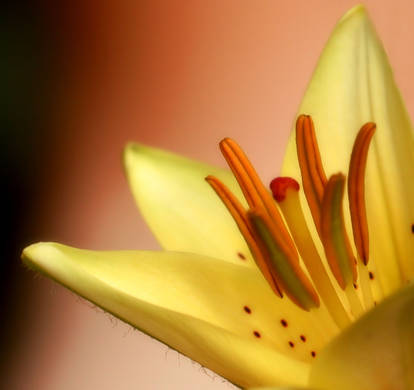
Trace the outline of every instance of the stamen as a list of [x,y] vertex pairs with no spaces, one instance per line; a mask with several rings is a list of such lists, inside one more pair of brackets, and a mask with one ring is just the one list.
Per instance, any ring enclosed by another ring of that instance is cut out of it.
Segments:
[[245,154],[237,143],[231,139],[226,138],[220,142],[220,147],[222,152],[237,180],[245,196],[250,208],[258,208],[265,209],[273,221],[277,228],[278,234],[289,248],[292,257],[295,256],[296,249],[294,244],[278,210],[271,196],[261,181],[255,170]]
[[321,236],[327,259],[332,272],[341,288],[345,289],[347,285],[351,285],[357,281],[356,263],[345,228],[342,204],[343,200],[345,181],[345,176],[341,174],[337,174],[330,177],[326,187],[322,205],[321,220]]
[[362,294],[364,301],[365,307],[367,310],[373,307],[374,305],[374,300],[370,281],[370,273],[367,269],[367,268],[360,260],[357,265],[358,269],[358,274],[362,290]]
[[303,187],[314,222],[317,229],[320,235],[320,221],[321,207],[323,199],[324,191],[327,181],[325,173],[322,164],[319,149],[317,144],[313,121],[310,116],[304,115],[300,115],[297,120],[296,125],[296,140],[298,159],[301,172]]
[[369,243],[368,226],[366,214],[365,195],[365,187],[364,183],[367,158],[370,142],[377,126],[373,123],[367,123],[360,130],[354,144],[349,168],[348,187],[348,193],[350,209],[354,239],[357,251],[364,264],[367,265],[369,258]]
[[262,247],[262,252],[267,252],[272,263],[271,271],[278,284],[282,289],[288,295],[292,301],[305,310],[308,311],[312,308],[320,306],[319,297],[308,278],[301,268],[297,258],[292,258],[286,244],[280,240],[279,236],[269,216],[262,211],[256,209],[248,212],[248,216],[259,238],[258,244]]
[[251,251],[258,267],[274,292],[277,295],[282,298],[283,294],[276,281],[269,270],[271,265],[270,259],[266,258],[264,253],[262,253],[257,244],[255,237],[255,233],[247,217],[247,212],[238,200],[224,184],[220,180],[213,176],[207,176],[205,179],[215,191],[222,201],[232,216]]
[[293,178],[279,177],[271,182],[270,186],[275,200],[278,201],[279,207],[286,221],[304,263],[317,290],[329,313],[339,327],[344,329],[350,322],[350,318],[338,296],[325,268],[320,257],[308,228],[303,212],[299,196],[299,185]]
[[345,291],[347,298],[349,302],[351,311],[354,316],[355,319],[361,316],[364,312],[360,299],[353,285],[352,284],[348,284],[345,289]]
[[357,281],[357,262],[353,254],[347,233],[345,227],[342,205],[343,201],[345,182],[345,176],[340,174],[332,175],[327,184],[322,205],[321,222],[321,237],[327,259],[332,272],[341,288],[345,291],[350,305],[351,311],[355,318],[359,317],[363,312],[363,308],[358,295],[354,287]]
[[[247,243],[259,268],[275,293],[281,298],[284,291],[295,304],[308,311],[320,305],[318,292],[325,304],[321,313],[328,316],[328,312],[339,327],[345,327],[350,321],[351,314],[345,308],[320,257],[307,226],[298,194],[299,184],[291,178],[278,178],[270,184],[274,197],[279,203],[285,219],[283,219],[270,194],[263,185],[249,160],[237,143],[227,137],[220,144],[221,150],[240,186],[251,210],[247,211],[223,183],[211,176],[206,178],[230,212]],[[342,204],[345,184],[345,176],[341,174],[333,175],[328,182],[323,168],[313,122],[310,116],[302,115],[297,118],[296,129],[297,152],[305,195],[317,230],[323,244],[329,266],[340,287],[344,290],[350,304],[352,315],[359,316],[363,311],[358,293],[353,286],[360,282],[366,308],[371,306],[373,301],[371,289],[367,290],[368,273],[357,280],[357,263],[354,257],[345,227]],[[375,125],[369,122],[361,129],[354,146],[349,171],[349,197],[354,236],[359,257],[363,260],[358,265],[367,264],[368,258],[368,233],[364,200],[364,178],[368,149]],[[296,245],[300,252],[311,279],[307,275],[301,267]],[[285,220],[289,226],[290,233],[285,224]]]

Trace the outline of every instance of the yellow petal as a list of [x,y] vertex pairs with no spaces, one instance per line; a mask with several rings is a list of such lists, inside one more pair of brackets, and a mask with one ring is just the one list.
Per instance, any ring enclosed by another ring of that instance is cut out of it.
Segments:
[[[322,54],[300,107],[299,113],[310,114],[314,119],[317,137],[323,162],[328,176],[339,171],[347,174],[353,143],[362,125],[369,121],[377,123],[377,130],[369,153],[366,174],[366,198],[370,241],[371,265],[378,269],[379,279],[386,293],[393,291],[401,284],[403,277],[410,278],[414,276],[414,264],[411,260],[414,252],[414,242],[410,226],[414,221],[414,149],[414,139],[411,124],[397,87],[385,53],[363,6],[357,6],[350,11],[339,21]],[[295,137],[292,132],[282,172],[287,176],[300,177],[296,154]],[[350,233],[350,221],[347,212],[347,226]]]
[[155,236],[163,247],[168,250],[197,253],[229,261],[253,266],[254,262],[248,248],[235,223],[223,204],[204,179],[207,175],[211,174],[217,177],[227,185],[239,199],[243,199],[241,192],[233,176],[229,171],[204,164],[158,149],[130,143],[125,150],[124,157],[124,162],[130,186],[136,201],[143,215]]
[[384,301],[377,307],[359,320],[333,341],[320,353],[312,367],[310,382],[313,386],[320,389],[355,390],[378,390],[382,389],[405,390],[414,388],[414,285],[410,285]]
[[256,387],[254,388],[250,388],[247,390],[307,390],[311,390],[310,388],[306,387],[307,388],[301,387]]
[[305,389],[311,390],[310,388],[306,387],[307,388],[301,387],[257,387],[253,388],[249,388],[248,390],[307,390]]
[[[82,250],[52,243],[39,243],[26,248],[23,253],[23,260],[32,268],[45,274],[111,313],[236,383],[243,386],[274,385],[303,385],[307,380],[309,365],[289,357],[280,351],[288,344],[284,328],[278,322],[280,313],[285,302],[295,310],[295,305],[276,299],[258,272],[254,269],[210,258],[183,253],[134,251],[112,252],[98,252]],[[312,332],[309,328],[309,341],[312,345]],[[249,307],[250,313],[246,312],[245,307]]]

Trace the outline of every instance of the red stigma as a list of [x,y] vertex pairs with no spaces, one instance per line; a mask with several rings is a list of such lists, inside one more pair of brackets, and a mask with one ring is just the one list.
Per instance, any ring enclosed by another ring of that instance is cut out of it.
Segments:
[[285,199],[287,190],[289,189],[293,189],[298,192],[300,187],[298,182],[294,179],[289,177],[278,177],[274,179],[273,179],[270,184],[270,188],[272,192],[273,197],[277,202],[281,202]]

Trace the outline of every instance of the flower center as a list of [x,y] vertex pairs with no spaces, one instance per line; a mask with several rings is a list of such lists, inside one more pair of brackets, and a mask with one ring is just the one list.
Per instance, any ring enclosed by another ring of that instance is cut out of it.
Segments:
[[[317,234],[314,238],[306,221],[299,196],[300,186],[293,178],[275,178],[270,185],[271,193],[266,189],[249,160],[237,143],[227,138],[220,142],[221,150],[241,188],[249,208],[245,208],[226,186],[215,177],[209,175],[206,179],[229,210],[249,247],[258,267],[275,294],[281,299],[286,294],[294,303],[306,311],[316,310],[323,304],[339,327],[344,327],[374,304],[370,283],[371,276],[366,267],[369,257],[368,223],[366,218],[364,180],[369,145],[375,130],[375,123],[366,123],[358,133],[352,152],[348,176],[348,199],[356,252],[355,257],[346,229],[344,220],[343,203],[346,179],[342,173],[337,173],[327,179],[323,166],[318,146],[313,122],[310,116],[300,115],[296,124],[296,142],[303,189]],[[325,258],[317,250],[321,242]],[[360,284],[362,292],[357,291]]]

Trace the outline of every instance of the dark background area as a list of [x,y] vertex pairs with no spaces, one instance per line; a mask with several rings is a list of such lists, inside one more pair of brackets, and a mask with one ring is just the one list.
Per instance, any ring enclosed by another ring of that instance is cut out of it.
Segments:
[[25,305],[26,296],[34,277],[27,272],[19,260],[23,243],[37,241],[42,233],[33,228],[33,224],[29,222],[39,204],[39,183],[46,181],[47,172],[44,168],[44,156],[51,143],[47,111],[51,110],[53,82],[55,76],[53,63],[58,60],[54,37],[51,33],[44,9],[46,3],[41,5],[34,2],[14,2],[2,7],[0,19],[1,64],[0,69],[1,86],[0,123],[0,139],[1,151],[0,156],[1,200],[1,217],[2,231],[0,238],[1,255],[0,262],[0,344],[1,356],[0,369],[6,369],[12,353],[17,353],[19,346],[19,336],[29,324],[23,320],[30,308]]

